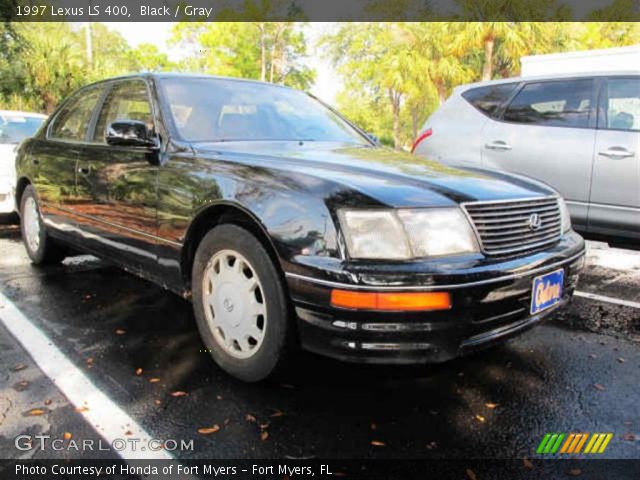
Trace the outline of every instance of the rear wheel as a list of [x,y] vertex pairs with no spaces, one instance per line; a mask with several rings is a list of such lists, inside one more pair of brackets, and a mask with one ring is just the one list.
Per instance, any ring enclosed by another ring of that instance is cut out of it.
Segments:
[[23,242],[26,250],[30,258],[34,264],[44,264],[57,263],[65,258],[66,252],[64,248],[56,244],[47,233],[43,223],[34,189],[30,184],[24,191],[21,200],[21,230]]
[[234,225],[222,225],[213,229],[203,238],[196,252],[192,274],[193,305],[197,324],[204,343],[218,365],[235,377],[250,382],[262,380],[272,375],[282,367],[291,345],[290,336],[288,304],[279,274],[270,257],[260,242],[249,231]]

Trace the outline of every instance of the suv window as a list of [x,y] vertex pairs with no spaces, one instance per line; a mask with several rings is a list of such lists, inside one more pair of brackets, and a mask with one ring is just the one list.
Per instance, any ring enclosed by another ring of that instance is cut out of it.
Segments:
[[506,84],[500,84],[481,87],[471,89],[463,93],[462,97],[482,112],[493,118],[497,118],[500,108],[509,98],[514,91],[518,84],[516,83],[510,83]]
[[84,140],[91,118],[97,102],[102,92],[102,87],[98,87],[88,90],[83,90],[74,98],[67,103],[56,117],[48,135],[52,138],[59,139],[80,141]]
[[530,83],[525,85],[507,108],[503,116],[504,120],[512,122],[548,126],[558,126],[580,128],[585,128],[589,126],[593,80],[589,79],[576,80]]
[[151,131],[153,128],[153,117],[145,82],[141,80],[117,82],[108,94],[99,116],[94,132],[93,139],[94,142],[105,143],[105,135],[108,125],[113,122],[119,120],[137,120],[145,123]]
[[607,82],[607,94],[605,98],[606,102],[602,109],[606,114],[604,125],[600,125],[601,128],[608,129],[628,131],[640,131],[640,77],[638,78],[631,78],[609,79]]

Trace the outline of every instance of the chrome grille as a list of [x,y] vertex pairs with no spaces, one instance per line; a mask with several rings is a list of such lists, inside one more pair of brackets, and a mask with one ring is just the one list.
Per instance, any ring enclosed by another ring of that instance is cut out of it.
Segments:
[[[489,255],[510,255],[543,248],[559,241],[561,234],[561,214],[557,199],[553,197],[522,200],[513,201],[473,202],[463,204],[463,207],[472,221],[482,244],[483,252]],[[540,224],[538,228],[532,227],[532,221],[537,214]]]

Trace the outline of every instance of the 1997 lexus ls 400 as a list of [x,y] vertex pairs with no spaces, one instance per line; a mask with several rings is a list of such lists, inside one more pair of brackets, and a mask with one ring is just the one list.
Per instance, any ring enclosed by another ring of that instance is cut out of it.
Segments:
[[265,378],[286,364],[287,353],[299,345],[311,351],[349,361],[398,364],[440,362],[505,339],[527,329],[561,306],[571,296],[584,260],[584,241],[572,229],[566,205],[555,191],[540,183],[503,173],[456,169],[381,146],[310,95],[279,86],[241,80],[169,74],[143,74],[106,80],[83,88],[64,102],[34,137],[22,143],[18,151],[16,199],[21,215],[24,244],[33,263],[60,261],[71,248],[98,255],[192,300],[199,330],[215,361],[229,373],[248,382]]

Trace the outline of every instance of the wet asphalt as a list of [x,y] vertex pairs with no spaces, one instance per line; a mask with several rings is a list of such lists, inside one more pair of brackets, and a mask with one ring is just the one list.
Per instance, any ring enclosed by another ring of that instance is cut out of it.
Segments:
[[[247,385],[226,376],[211,360],[199,340],[189,302],[92,257],[76,257],[59,266],[36,268],[29,264],[16,227],[0,228],[0,290],[98,387],[157,439],[194,439],[194,451],[174,452],[178,458],[328,458],[447,458],[536,458],[535,449],[546,432],[614,432],[614,437],[602,458],[640,459],[640,310],[578,299],[565,312],[499,348],[436,366],[403,369],[343,364],[304,353],[291,373],[276,382]],[[14,448],[15,435],[45,433],[60,437],[66,432],[77,438],[98,438],[97,434],[33,362],[23,348],[0,324],[0,455],[4,458],[83,457],[82,453],[32,450],[26,453]],[[640,302],[640,267],[623,275],[595,265],[587,270],[579,288]],[[209,435],[198,434],[198,429],[218,424],[221,430]],[[90,458],[116,456],[113,452],[92,453]]]

